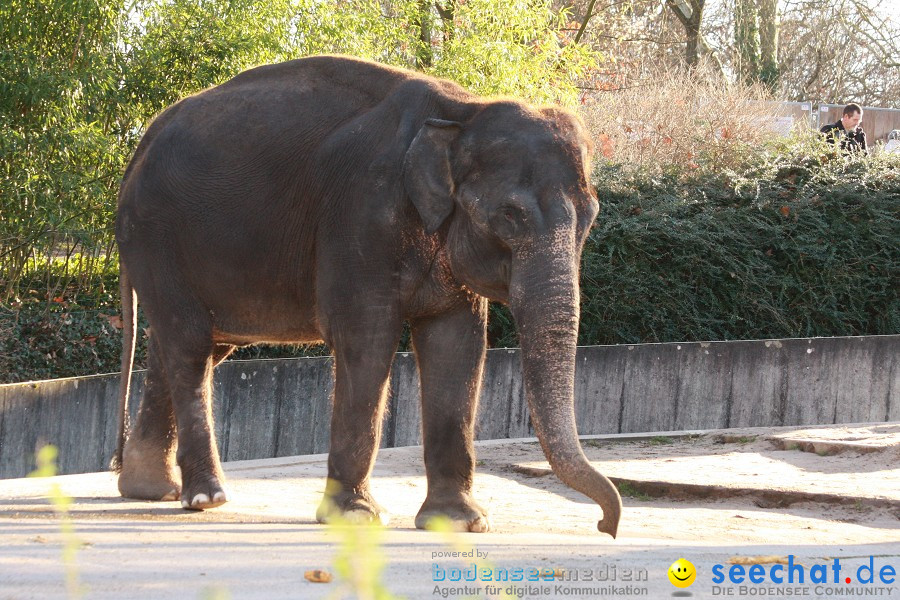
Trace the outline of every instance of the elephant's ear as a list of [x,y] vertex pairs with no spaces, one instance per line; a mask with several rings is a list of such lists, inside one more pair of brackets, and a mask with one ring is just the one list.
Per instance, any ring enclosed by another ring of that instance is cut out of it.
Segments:
[[456,187],[452,177],[451,158],[451,148],[461,131],[461,123],[434,119],[428,119],[419,131],[406,153],[403,168],[403,180],[406,191],[425,224],[425,229],[428,234],[434,233],[452,212],[454,207],[453,196]]

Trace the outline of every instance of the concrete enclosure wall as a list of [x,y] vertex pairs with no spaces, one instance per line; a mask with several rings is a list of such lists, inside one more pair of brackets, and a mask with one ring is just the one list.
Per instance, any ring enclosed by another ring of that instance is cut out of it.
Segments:
[[[575,407],[580,434],[681,430],[758,426],[900,421],[900,336],[862,337],[582,347],[578,349]],[[222,459],[227,461],[328,452],[333,362],[331,358],[297,359],[224,362],[216,371],[214,384],[216,432]],[[0,386],[0,478],[22,477],[34,468],[34,452],[47,443],[58,445],[60,474],[105,470],[116,446],[118,375],[97,376]],[[477,425],[478,440],[534,436],[523,392],[518,349],[489,350]],[[418,376],[413,354],[401,353],[396,358],[391,376],[391,391],[382,442],[383,448],[421,444]],[[135,373],[130,409],[135,414],[143,386],[143,371]]]

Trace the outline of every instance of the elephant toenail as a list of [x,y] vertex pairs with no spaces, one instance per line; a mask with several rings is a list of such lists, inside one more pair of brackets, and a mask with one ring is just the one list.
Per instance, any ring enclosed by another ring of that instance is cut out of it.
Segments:
[[481,518],[474,521],[469,527],[469,531],[479,533],[484,533],[490,531],[491,527],[489,519]]

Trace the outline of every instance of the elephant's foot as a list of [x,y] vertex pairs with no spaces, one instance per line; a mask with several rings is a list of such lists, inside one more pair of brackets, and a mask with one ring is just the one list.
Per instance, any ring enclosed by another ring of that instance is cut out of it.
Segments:
[[[346,522],[354,524],[375,524],[388,525],[389,517],[387,513],[372,497],[367,490],[354,492],[342,490],[337,492],[327,491],[317,510],[316,518],[319,523]],[[331,488],[336,485],[330,480],[327,487]]]
[[441,519],[449,522],[450,527],[455,531],[468,532],[488,532],[491,527],[487,511],[483,508],[468,494],[456,494],[452,496],[436,497],[429,494],[415,518],[415,524],[418,529],[427,529],[432,519]]
[[227,502],[227,496],[221,482],[225,477],[213,475],[197,475],[185,481],[181,495],[182,507],[187,510],[201,510],[215,508]]
[[118,489],[123,497],[143,500],[170,501],[179,499],[181,492],[181,476],[174,458],[174,453],[164,448],[155,446],[148,442],[129,440],[124,449],[122,465],[118,480]]

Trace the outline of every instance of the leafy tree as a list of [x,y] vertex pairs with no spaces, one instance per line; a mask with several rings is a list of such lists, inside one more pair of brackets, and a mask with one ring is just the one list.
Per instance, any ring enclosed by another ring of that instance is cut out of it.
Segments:
[[122,71],[119,56],[123,7],[120,2],[99,0],[11,0],[0,4],[0,201],[0,259],[1,298],[10,295],[36,249],[63,254],[80,245],[84,249],[102,247],[108,240],[91,240],[91,233],[108,225],[112,198],[123,163],[123,154],[117,147],[120,131],[116,117],[117,87]]
[[511,0],[504,2],[493,0],[468,0],[457,5],[453,15],[454,35],[436,46],[433,68],[429,71],[439,76],[451,78],[480,93],[488,95],[516,95],[538,102],[553,102],[571,106],[577,103],[579,95],[577,84],[599,58],[585,46],[575,42],[572,32],[564,32],[570,14],[565,10],[554,12],[549,1],[541,0]]
[[124,99],[145,121],[179,99],[207,87],[221,83],[243,70],[260,64],[281,60],[291,55],[294,3],[289,0],[268,0],[264,3],[253,0],[203,1],[191,0],[145,0],[132,15],[130,37],[124,59]]
[[[140,135],[155,115],[180,98],[224,81],[252,66],[318,53],[343,53],[450,77],[483,94],[512,94],[538,102],[560,102],[573,106],[578,102],[577,79],[597,61],[595,55],[562,31],[566,12],[554,12],[548,0],[446,0],[446,4],[417,0],[132,0],[8,0],[0,5],[0,250],[0,304],[15,300],[26,276],[31,287],[43,287],[43,299],[50,303],[77,279],[84,289],[95,272],[114,266],[115,250],[111,233],[119,179]],[[62,270],[47,267],[52,261],[64,261]],[[46,279],[40,286],[33,280],[39,270]]]

